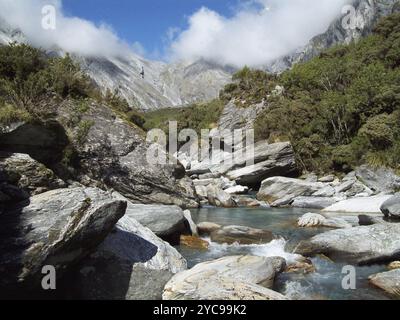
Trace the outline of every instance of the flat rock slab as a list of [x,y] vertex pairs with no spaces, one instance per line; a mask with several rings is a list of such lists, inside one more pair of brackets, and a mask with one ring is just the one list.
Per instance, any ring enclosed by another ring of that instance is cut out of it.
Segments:
[[333,212],[356,213],[380,213],[382,204],[392,196],[384,195],[382,196],[378,196],[355,198],[338,202],[329,207],[326,208],[322,211],[327,212]]
[[177,274],[169,281],[165,287],[163,299],[166,300],[235,300],[240,298],[255,299],[286,299],[282,295],[266,288],[274,286],[273,285],[276,274],[283,271],[285,267],[285,261],[281,258],[269,258],[253,256],[231,256],[208,262],[198,264],[194,268]]

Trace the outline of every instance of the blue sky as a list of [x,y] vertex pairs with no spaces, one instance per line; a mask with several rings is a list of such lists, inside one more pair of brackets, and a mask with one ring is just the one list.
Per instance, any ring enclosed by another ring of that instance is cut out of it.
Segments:
[[105,23],[111,26],[118,35],[129,43],[139,42],[144,48],[148,55],[155,55],[163,50],[163,42],[170,28],[176,28],[185,29],[187,26],[187,18],[204,6],[221,14],[228,17],[233,13],[233,9],[239,0],[63,0],[64,14],[71,16],[75,16],[95,22],[96,24]]

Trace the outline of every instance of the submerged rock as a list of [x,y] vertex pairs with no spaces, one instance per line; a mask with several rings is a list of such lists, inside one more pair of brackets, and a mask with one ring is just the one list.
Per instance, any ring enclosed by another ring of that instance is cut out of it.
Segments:
[[188,247],[193,249],[206,250],[208,249],[209,245],[209,244],[207,241],[195,236],[188,236],[182,235],[180,239],[180,245]]
[[381,224],[329,231],[318,235],[309,240],[303,241],[296,247],[296,253],[308,256],[323,254],[334,260],[360,264],[360,265],[397,260],[400,256],[400,224],[385,223]]
[[370,283],[376,287],[377,287],[383,290],[387,293],[394,297],[399,298],[400,298],[400,269],[396,269],[391,271],[377,274],[370,277],[369,278]]
[[243,245],[252,244],[268,243],[272,241],[275,237],[270,231],[241,226],[227,226],[211,232],[211,240],[215,242],[225,244],[223,243],[229,244],[238,243]]
[[177,274],[169,281],[165,287],[163,297],[164,300],[235,300],[239,299],[262,300],[275,300],[286,299],[282,295],[266,288],[271,288],[274,283],[275,276],[285,268],[285,261],[281,258],[270,258],[251,256],[231,256],[208,262],[201,263],[189,270]]
[[31,289],[40,291],[41,287],[40,282],[42,278],[42,266],[51,265],[55,267],[58,277],[62,276],[67,269],[95,250],[97,246],[104,240],[117,222],[124,215],[126,208],[126,202],[114,199],[110,194],[94,188],[71,188],[54,190],[31,197],[30,202],[6,213],[1,215],[0,234],[1,239],[0,254],[2,265],[2,271],[8,276],[0,278],[0,293],[11,296],[15,290],[18,297],[20,288],[27,295]]
[[163,288],[173,275],[186,269],[186,261],[175,249],[152,233],[149,229],[144,227],[129,216],[125,216],[120,220],[115,228],[93,254],[87,258],[80,264],[74,280],[75,293],[80,299],[99,300],[157,300],[161,299]]

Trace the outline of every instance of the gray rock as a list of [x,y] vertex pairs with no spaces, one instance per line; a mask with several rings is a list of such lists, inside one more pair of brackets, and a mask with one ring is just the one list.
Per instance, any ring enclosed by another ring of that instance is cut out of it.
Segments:
[[389,217],[400,218],[400,194],[397,194],[384,202],[380,208],[385,217]]
[[208,235],[212,233],[212,232],[222,228],[222,226],[221,225],[210,222],[202,222],[197,225],[198,230],[200,235]]
[[359,215],[358,217],[360,226],[368,226],[376,224],[385,223],[387,223],[386,222],[383,217],[379,216],[365,215]]
[[320,234],[309,240],[303,241],[296,247],[296,253],[307,255],[323,254],[335,260],[361,264],[359,265],[391,261],[398,259],[400,255],[400,224],[384,223],[386,224],[377,224],[370,226],[354,227],[354,228],[335,230]]
[[330,206],[338,201],[336,198],[330,197],[306,197],[300,196],[302,197],[296,197],[292,203],[291,206],[298,208],[319,209],[323,209]]
[[275,276],[285,268],[285,260],[281,258],[270,258],[251,256],[233,256],[231,257],[226,257],[213,261],[202,263],[189,270],[177,274],[166,284],[163,296],[163,300],[236,300],[240,298],[254,300],[266,300],[285,299],[285,297],[273,291],[265,288],[271,288],[274,282]]
[[49,169],[44,165],[31,158],[31,157],[25,154],[15,154],[0,152],[0,169],[7,183],[11,184],[23,190],[32,195],[43,193],[55,189],[64,188],[68,185],[56,176],[53,171]]
[[229,244],[238,243],[244,245],[253,244],[268,243],[272,241],[275,237],[270,231],[266,230],[256,229],[248,227],[242,226],[226,226],[211,232],[211,240],[218,243],[225,244],[223,243]]
[[293,147],[289,142],[270,144],[266,142],[260,142],[255,144],[254,149],[254,165],[246,166],[247,161],[251,160],[253,156],[247,156],[247,152],[240,153],[236,153],[234,157],[236,163],[232,164],[218,166],[211,169],[212,171],[216,171],[226,175],[231,180],[235,180],[238,185],[253,185],[259,183],[269,177],[280,175],[281,176],[290,176],[297,173],[297,169]]
[[110,194],[94,188],[74,188],[72,189],[59,189],[31,197],[30,202],[27,206],[17,208],[6,213],[1,216],[0,232],[1,238],[0,254],[2,263],[2,271],[8,276],[0,278],[0,293],[8,289],[10,293],[21,288],[25,294],[33,288],[41,288],[40,283],[42,277],[41,268],[46,265],[55,266],[58,277],[62,277],[66,270],[86,256],[94,251],[99,244],[104,240],[117,222],[124,215],[126,208],[126,202],[114,199]]
[[291,204],[296,197],[303,196],[309,196],[326,186],[322,183],[307,182],[303,180],[281,177],[274,177],[263,181],[260,189],[257,195],[257,199],[261,201],[266,201],[273,206],[282,206]]
[[183,214],[189,225],[192,237],[193,236],[198,236],[198,230],[197,226],[193,220],[192,217],[191,212],[189,210],[185,210],[184,212],[183,210]]
[[396,269],[391,271],[376,274],[370,277],[369,278],[370,283],[376,287],[377,287],[383,290],[390,295],[396,298],[400,298],[400,269]]
[[235,207],[237,206],[234,200],[233,201],[233,196],[214,185],[209,185],[207,188],[207,197],[210,205],[221,207],[230,208]]
[[356,169],[356,175],[359,180],[370,189],[374,192],[377,193],[392,194],[399,190],[400,190],[400,177],[396,175],[394,171],[390,169],[382,167],[376,169],[366,166],[362,166]]
[[329,183],[333,182],[336,178],[334,175],[327,175],[329,176],[325,176],[318,179],[318,182]]
[[157,300],[161,299],[164,286],[171,278],[175,274],[186,269],[186,261],[173,247],[160,239],[149,230],[130,217],[125,216],[118,223],[114,230],[97,249],[94,253],[84,260],[79,266],[74,283],[77,296],[81,299],[100,300]]
[[[138,221],[142,225],[150,229],[155,235],[172,244],[179,244],[179,239],[182,234],[191,234],[191,231],[189,223],[185,217],[183,210],[177,206],[157,205],[151,205],[133,204],[128,201],[128,204],[126,212],[126,216]],[[118,199],[127,199],[114,192],[114,196]]]
[[301,227],[316,227],[341,228],[350,228],[353,226],[346,221],[346,220],[339,218],[329,218],[319,214],[313,213],[308,213],[299,218],[298,222],[298,226]]

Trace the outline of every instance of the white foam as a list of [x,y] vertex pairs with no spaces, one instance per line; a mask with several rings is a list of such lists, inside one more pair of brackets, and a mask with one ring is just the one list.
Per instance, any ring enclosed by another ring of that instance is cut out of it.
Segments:
[[229,244],[220,244],[213,242],[208,238],[203,239],[210,243],[209,249],[212,255],[222,255],[230,251],[239,250],[243,249],[250,254],[258,256],[269,257],[281,257],[285,259],[287,263],[293,263],[301,259],[300,255],[289,253],[285,251],[286,240],[282,239],[277,239],[270,242],[271,243],[263,244],[241,245],[237,243],[228,245]]

